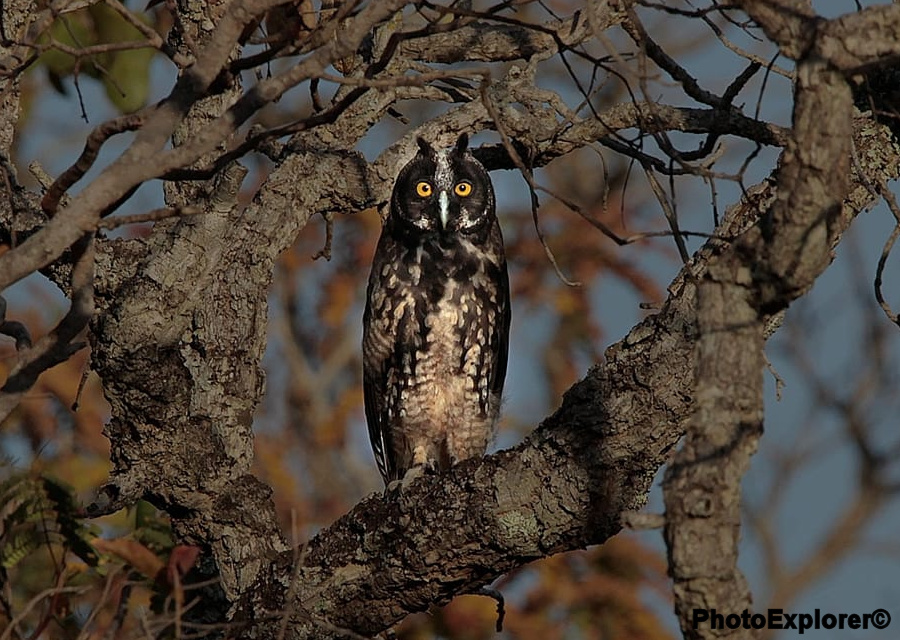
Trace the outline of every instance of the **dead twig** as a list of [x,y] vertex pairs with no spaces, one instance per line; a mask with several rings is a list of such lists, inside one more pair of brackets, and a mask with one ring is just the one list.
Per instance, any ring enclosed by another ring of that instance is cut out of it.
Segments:
[[334,224],[334,217],[333,212],[327,212],[322,214],[323,219],[325,222],[325,231],[326,235],[323,247],[312,256],[313,261],[323,257],[327,261],[331,261]]
[[670,228],[681,258],[683,263],[689,262],[690,256],[685,243],[683,233],[679,230],[677,215],[673,204],[666,195],[661,185],[655,176],[651,167],[642,164],[649,184],[654,194],[662,209],[667,222]]
[[900,207],[893,193],[882,183],[879,189],[880,194],[888,206],[896,221],[896,225],[884,245],[878,263],[874,280],[875,297],[887,317],[891,322],[900,326],[900,320],[884,297],[882,288],[884,268],[895,243],[900,234]]
[[49,188],[41,201],[42,208],[48,215],[52,215],[57,211],[62,197],[68,189],[84,176],[93,165],[103,144],[112,136],[127,131],[133,131],[141,127],[145,121],[145,115],[141,112],[119,117],[104,123],[95,128],[87,139],[82,153],[73,165],[63,172]]
[[96,226],[97,229],[113,229],[121,226],[162,220],[173,217],[181,217],[195,215],[202,213],[203,211],[201,207],[192,205],[187,206],[167,207],[155,209],[145,213],[112,217],[99,220]]
[[481,99],[497,130],[500,135],[503,146],[526,181],[530,190],[532,216],[534,227],[543,248],[559,279],[568,286],[581,286],[580,282],[570,280],[562,272],[540,226],[538,214],[539,202],[537,194],[537,187],[531,170],[526,166],[521,157],[512,144],[489,93],[490,78],[484,78],[481,83],[480,88]]
[[17,362],[0,391],[0,423],[18,406],[24,395],[35,383],[42,372],[66,360],[86,345],[82,342],[73,342],[86,326],[93,314],[94,308],[93,288],[94,270],[94,245],[93,234],[86,234],[72,246],[74,264],[71,273],[71,304],[68,312],[50,333],[42,338],[33,346],[20,352]]

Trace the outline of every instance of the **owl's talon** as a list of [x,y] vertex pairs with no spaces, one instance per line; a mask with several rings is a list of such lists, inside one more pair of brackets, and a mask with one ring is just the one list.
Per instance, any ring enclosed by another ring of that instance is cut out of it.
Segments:
[[404,477],[400,480],[401,490],[405,490],[407,488],[416,480],[424,475],[429,471],[429,466],[427,465],[419,465],[411,467],[404,475]]
[[384,492],[384,497],[392,496],[400,493],[402,486],[402,480],[393,480],[386,485]]
[[402,479],[394,480],[387,484],[385,491],[385,496],[399,494],[406,490],[413,482],[427,473],[436,473],[437,471],[433,466],[427,465],[419,465],[411,467],[404,475]]

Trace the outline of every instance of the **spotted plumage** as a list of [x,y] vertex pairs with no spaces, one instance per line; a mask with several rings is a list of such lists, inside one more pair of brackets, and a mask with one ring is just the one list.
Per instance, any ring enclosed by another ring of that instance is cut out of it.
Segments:
[[399,172],[392,194],[389,213],[379,239],[369,279],[364,320],[363,354],[365,409],[371,442],[380,473],[386,484],[402,478],[413,466],[441,470],[463,459],[483,455],[493,435],[506,373],[510,316],[508,276],[501,232],[495,213],[494,194],[488,173],[467,149],[468,137],[463,134],[451,149],[437,150],[420,138],[418,154]]

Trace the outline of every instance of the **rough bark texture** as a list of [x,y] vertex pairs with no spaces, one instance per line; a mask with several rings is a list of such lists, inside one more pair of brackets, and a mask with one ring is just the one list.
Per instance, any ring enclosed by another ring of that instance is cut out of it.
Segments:
[[[666,520],[665,534],[675,586],[676,607],[685,638],[754,637],[756,632],[744,629],[712,629],[709,625],[693,628],[691,614],[695,608],[739,613],[753,607],[748,585],[736,566],[741,517],[741,481],[762,434],[763,418],[762,372],[766,315],[782,311],[786,301],[805,294],[833,257],[832,250],[845,226],[840,214],[850,181],[849,166],[852,138],[852,95],[844,76],[815,54],[798,61],[793,134],[786,146],[777,177],[777,197],[757,228],[750,230],[706,272],[699,286],[698,326],[700,333],[696,356],[696,411],[684,446],[667,471],[665,490]],[[797,18],[783,19],[784,13],[765,7],[755,14],[766,32],[783,43],[796,44],[798,33],[784,33]],[[815,39],[803,48],[804,53],[815,47]]]
[[[595,140],[614,145],[614,132],[634,127],[734,135],[785,147],[779,170],[730,209],[714,236],[673,281],[666,304],[606,351],[606,361],[593,367],[525,443],[511,450],[462,464],[444,476],[421,478],[392,499],[372,495],[307,544],[302,554],[287,549],[273,512],[269,488],[250,475],[252,414],[265,388],[260,362],[266,341],[266,298],[276,259],[313,215],[383,205],[398,163],[412,148],[410,135],[369,165],[351,149],[397,100],[440,94],[433,86],[395,86],[355,93],[349,85],[341,89],[349,104],[336,120],[296,134],[247,209],[235,205],[244,169],[232,162],[203,185],[169,193],[171,205],[202,201],[204,214],[159,224],[147,240],[98,240],[95,283],[97,311],[91,327],[94,367],[102,379],[114,414],[108,428],[114,468],[97,511],[112,511],[145,497],[168,511],[181,538],[209,550],[204,569],[220,573],[224,598],[213,619],[227,609],[242,638],[326,638],[379,633],[410,613],[473,590],[533,559],[602,542],[620,530],[623,513],[642,508],[653,478],[688,429],[689,437],[666,478],[667,531],[680,618],[696,606],[741,610],[751,599],[735,568],[740,480],[760,433],[764,323],[806,292],[828,264],[845,228],[875,197],[870,187],[900,176],[900,153],[886,128],[854,113],[845,73],[900,53],[900,38],[887,42],[900,22],[900,6],[861,11],[853,20],[820,21],[800,2],[747,2],[746,10],[798,65],[794,127],[790,132],[754,121],[732,108],[688,109],[640,103],[611,108],[602,117],[582,119],[560,134],[552,97],[533,83],[536,58],[510,66],[486,92],[499,114],[497,125],[516,139],[536,167]],[[408,2],[369,2],[344,22],[327,26],[328,37],[298,65],[234,99],[200,103],[232,54],[243,28],[274,2],[246,0],[207,7],[195,20],[201,27],[214,11],[218,21],[197,52],[167,101],[138,115],[142,128],[130,148],[46,223],[31,196],[12,190],[0,205],[1,240],[21,231],[29,240],[0,256],[0,290],[40,267],[59,282],[68,282],[66,250],[132,187],[211,157],[259,107],[355,51],[371,31],[384,49],[394,27],[387,19]],[[537,32],[479,26],[404,40],[382,70],[403,74],[411,59],[442,62],[465,50],[472,60],[522,60],[555,54],[560,45],[592,37],[626,19],[629,2],[595,2],[585,16]],[[417,131],[437,141],[491,126],[491,109],[475,96]],[[1,105],[0,152],[8,154],[16,89],[7,83]],[[481,152],[488,169],[514,166],[506,150],[497,146]],[[6,26],[25,25],[29,4],[4,4]],[[871,45],[860,30],[875,19],[881,44]],[[863,176],[850,164],[851,134]],[[176,131],[182,123],[203,121],[204,128]],[[165,147],[174,134],[181,145]]]
[[[752,303],[752,278],[750,269],[738,261],[724,257],[704,273],[699,285],[697,314],[699,337],[695,351],[696,408],[690,423],[685,443],[667,469],[665,485],[666,540],[671,574],[674,580],[676,605],[685,638],[720,637],[723,630],[693,629],[692,609],[714,609],[726,612],[740,612],[751,607],[751,597],[747,583],[736,566],[741,517],[740,506],[741,482],[762,431],[763,411],[762,380],[763,364],[763,323]],[[735,637],[750,637],[750,633],[739,629],[730,633]]]
[[[727,271],[732,251],[717,239],[700,251],[669,288],[672,293],[661,312],[646,319],[606,352],[606,360],[567,392],[561,407],[520,447],[459,466],[446,476],[418,480],[396,500],[373,495],[311,541],[304,550],[302,566],[296,566],[294,553],[283,553],[247,595],[238,615],[254,618],[258,637],[275,637],[277,623],[267,629],[257,613],[279,611],[292,614],[289,637],[342,637],[342,628],[372,635],[410,613],[474,590],[522,563],[559,552],[602,542],[620,530],[622,514],[643,507],[652,480],[684,433],[696,402],[697,336],[696,281],[712,280],[710,307],[719,311],[707,320],[714,327],[734,320],[721,303],[723,294],[750,323],[738,336],[742,345],[757,347],[745,356],[741,371],[754,373],[735,388],[729,362],[716,362],[714,372],[724,376],[715,383],[709,375],[708,400],[717,400],[716,384],[741,393],[718,404],[725,429],[714,436],[724,443],[739,435],[732,450],[735,466],[726,483],[717,480],[702,489],[731,491],[715,501],[727,505],[720,546],[736,559],[735,484],[753,451],[761,420],[757,404],[762,372],[760,312],[747,302],[747,270]],[[734,239],[747,255],[763,255],[768,245],[755,221],[769,216],[776,201],[774,180],[750,191],[744,201],[730,210],[716,236]],[[866,170],[870,179],[900,176],[900,155],[885,130],[861,118],[855,128],[857,149],[868,148]],[[829,238],[835,242],[873,195],[857,178],[850,193],[836,213]],[[693,539],[689,525],[679,533],[682,553],[705,560],[689,570],[692,578],[708,570],[708,529],[699,526]],[[726,591],[705,584],[703,593],[730,603],[748,603],[745,589],[723,580],[722,564],[712,569]],[[766,314],[783,309],[805,289],[795,286],[781,288],[779,303],[766,305]],[[786,254],[797,257],[808,240],[799,232]],[[714,331],[704,351],[708,364],[713,358],[709,349],[728,338]],[[808,277],[819,275],[831,259],[816,262],[820,271],[806,271]],[[701,437],[696,444],[705,449],[711,445]],[[690,508],[694,517],[710,517]]]
[[[94,366],[109,383],[104,386],[114,412],[106,431],[113,443],[114,470],[104,492],[109,502],[97,506],[106,512],[145,496],[179,515],[174,525],[183,540],[210,548],[226,599],[233,601],[251,585],[266,558],[287,548],[272,507],[271,490],[251,475],[253,412],[264,390],[264,374],[260,365],[266,342],[267,296],[276,257],[289,246],[310,216],[337,208],[319,186],[329,184],[341,194],[366,194],[366,187],[352,169],[353,155],[324,149],[288,156],[249,209],[237,205],[237,194],[246,171],[236,163],[200,188],[172,188],[167,195],[172,206],[204,202],[204,214],[159,224],[148,241],[113,241],[104,257],[102,281],[112,284],[100,294],[105,303],[94,330]],[[193,144],[191,134],[213,125],[241,93],[235,89],[196,104],[175,133],[180,148]],[[209,16],[185,11],[195,29],[191,39],[199,43],[217,36],[202,33]],[[352,198],[352,208],[363,208],[366,203]]]
[[[0,218],[7,233],[14,219],[14,212],[27,211],[29,207],[16,202],[15,199],[25,197],[24,190],[14,183],[10,174],[15,175],[10,154],[13,148],[15,133],[15,126],[18,120],[20,103],[20,79],[17,75],[10,77],[0,74],[0,161],[4,176],[0,184],[4,196],[0,200]],[[4,37],[14,39],[0,42],[0,72],[22,64],[27,55],[27,50],[17,45],[13,41],[24,34],[30,23],[29,18],[34,10],[36,3],[26,0],[14,0],[5,3],[1,9]]]

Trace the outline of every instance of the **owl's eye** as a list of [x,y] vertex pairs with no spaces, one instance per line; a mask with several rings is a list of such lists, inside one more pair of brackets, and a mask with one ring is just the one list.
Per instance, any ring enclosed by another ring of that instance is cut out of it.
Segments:
[[426,181],[419,181],[416,185],[416,191],[417,195],[423,198],[428,197],[432,194],[432,187],[430,183]]
[[460,182],[455,185],[454,190],[455,194],[462,197],[468,197],[472,192],[473,188],[471,183],[467,182]]

